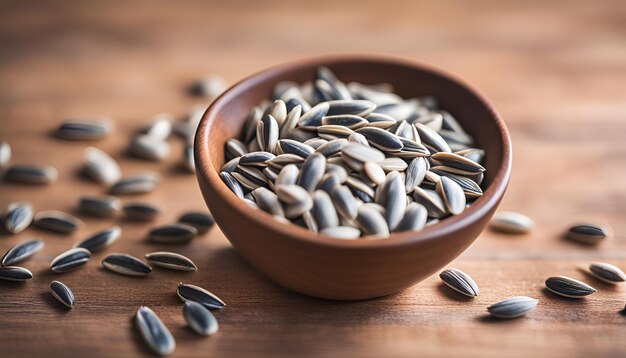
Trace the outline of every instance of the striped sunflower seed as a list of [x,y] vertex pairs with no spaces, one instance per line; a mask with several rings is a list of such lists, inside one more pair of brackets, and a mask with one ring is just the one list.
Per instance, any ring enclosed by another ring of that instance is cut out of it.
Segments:
[[356,161],[362,163],[369,161],[378,163],[385,159],[385,155],[379,150],[375,148],[370,147],[355,143],[350,143],[342,147],[341,153],[343,157],[351,159]]
[[346,127],[354,130],[368,125],[368,121],[362,117],[355,115],[346,114],[343,115],[326,116],[322,118],[322,125],[338,125]]
[[327,116],[346,115],[350,115],[365,116],[372,112],[376,109],[376,104],[372,102],[365,100],[333,100],[327,102],[329,106],[328,112],[326,114]]
[[467,148],[469,149],[465,149],[457,151],[454,153],[460,155],[476,163],[481,164],[483,160],[485,153],[485,151],[481,149],[473,148]]
[[196,302],[202,305],[208,309],[220,309],[226,306],[226,305],[222,300],[212,293],[198,286],[187,284],[180,283],[177,288],[177,293],[183,302],[191,301]]
[[182,164],[185,169],[189,172],[191,173],[195,173],[195,166],[194,151],[193,146],[187,144],[183,150],[183,159]]
[[450,268],[445,270],[441,272],[439,276],[444,283],[449,287],[458,292],[469,297],[476,297],[479,295],[479,291],[478,287],[472,278],[468,275],[462,271],[454,268]]
[[384,185],[383,192],[383,196],[381,199],[383,205],[385,209],[385,217],[389,231],[394,231],[403,218],[406,208],[406,195],[403,182],[399,175],[393,175],[388,178]]
[[274,118],[280,127],[286,118],[287,114],[287,108],[285,102],[279,99],[279,100],[274,101],[270,107],[268,107],[267,112],[269,114]]
[[238,197],[242,199],[243,199],[244,195],[244,192],[242,187],[234,178],[230,173],[222,171],[219,175],[222,180],[227,187]]
[[4,266],[0,268],[0,280],[13,281],[26,281],[32,278],[33,276],[31,271],[25,268],[20,267],[16,266]]
[[620,283],[626,281],[626,275],[621,269],[616,266],[606,263],[597,262],[590,265],[589,269],[592,274],[599,279],[605,282],[610,283]]
[[363,135],[368,141],[371,145],[385,152],[397,152],[403,149],[404,146],[401,140],[395,135],[389,132],[379,128],[373,127],[366,127],[355,130],[356,132]]
[[524,315],[536,307],[539,300],[524,296],[516,296],[504,300],[492,305],[487,308],[488,312],[494,317],[507,319],[519,317]]
[[87,147],[84,151],[84,160],[83,173],[90,178],[99,183],[105,185],[111,185],[121,179],[121,169],[118,163],[107,153],[95,147]]
[[395,125],[398,122],[394,118],[388,115],[374,112],[366,116],[366,120],[368,121],[368,127],[375,127],[383,129],[387,129]]
[[150,135],[136,135],[131,141],[128,149],[130,153],[139,158],[155,161],[161,161],[169,156],[171,149],[169,143],[157,137],[154,137]]
[[246,145],[241,141],[235,138],[231,138],[226,141],[225,146],[225,153],[229,159],[230,158],[240,157],[248,153]]
[[315,128],[322,125],[322,118],[327,115],[330,107],[329,103],[323,102],[318,104],[305,113],[300,117],[298,122],[298,126],[304,128]]
[[357,216],[357,204],[353,196],[348,187],[342,185],[338,185],[331,191],[330,195],[334,205],[338,213],[344,218],[348,220],[354,220]]
[[283,154],[290,154],[295,155],[302,158],[308,158],[311,154],[315,152],[315,149],[308,145],[291,139],[282,139],[278,141],[279,147]]
[[75,244],[74,247],[87,249],[92,253],[102,250],[110,246],[114,243],[120,238],[122,231],[121,227],[117,226],[113,226],[99,231],[95,233],[83,240]]
[[143,221],[152,221],[156,219],[163,211],[161,208],[153,204],[145,202],[129,202],[123,206],[124,215],[128,218],[132,220]]
[[296,165],[292,164],[288,164],[282,168],[276,179],[275,184],[276,186],[283,185],[295,185],[297,181],[299,174],[299,170]]
[[112,217],[116,215],[121,209],[121,204],[120,200],[114,197],[110,196],[82,196],[79,200],[78,208],[82,213],[97,217]]
[[526,216],[520,213],[514,212],[500,212],[495,215],[490,224],[491,228],[497,231],[513,234],[525,234],[530,232],[534,226],[533,220]]
[[587,296],[596,292],[597,290],[583,282],[563,276],[554,276],[556,277],[551,277],[546,280],[545,284],[548,290],[558,295],[571,298],[579,298]]
[[377,185],[382,185],[385,181],[386,176],[382,167],[378,164],[374,162],[369,161],[364,163],[363,172],[367,178],[372,182]]
[[389,236],[389,229],[384,217],[380,212],[370,207],[364,206],[360,206],[357,211],[358,212],[357,216],[355,220],[359,227],[365,234],[380,237],[385,237]]
[[279,133],[279,129],[278,124],[276,120],[273,116],[268,114],[269,115],[264,116],[261,120],[257,125],[257,141],[260,149],[266,151],[270,152],[274,152],[276,145],[278,141]]
[[282,124],[279,133],[279,138],[286,138],[291,131],[295,129],[299,121],[303,111],[303,107],[302,104],[298,104],[288,112],[287,116],[285,120]]
[[267,162],[276,156],[271,153],[262,151],[253,152],[247,153],[241,156],[239,160],[239,165],[245,166],[262,167],[260,168],[268,166]]
[[111,254],[104,258],[102,262],[103,267],[113,272],[124,275],[131,276],[147,276],[152,270],[152,268],[139,259],[130,255],[126,254],[114,253],[116,254]]
[[34,215],[33,223],[38,227],[47,230],[59,233],[66,234],[72,233],[85,224],[82,221],[75,217],[64,212],[53,210],[46,210],[38,213]]
[[166,113],[161,113],[154,117],[149,125],[144,128],[141,132],[149,136],[163,141],[168,139],[172,131],[172,125],[173,119],[171,115]]
[[612,231],[611,228],[605,225],[591,224],[580,224],[571,227],[566,234],[566,238],[573,241],[585,244],[594,245],[599,243],[611,235]]
[[44,244],[42,240],[28,239],[22,241],[7,251],[0,262],[0,266],[10,266],[23,261],[29,258],[39,251],[43,248]]
[[366,138],[362,134],[354,132],[347,138],[349,142],[354,143],[360,144],[366,146],[370,147],[369,143]]
[[452,152],[452,151],[448,144],[439,134],[423,124],[419,123],[414,124],[418,132],[420,138],[423,144],[424,144],[431,150],[435,153],[438,152]]
[[357,239],[360,237],[361,233],[359,229],[348,226],[337,226],[335,227],[329,227],[324,229],[320,231],[321,234],[333,237],[339,239],[346,239],[350,240],[353,239]]
[[75,303],[75,299],[73,293],[69,287],[60,281],[55,280],[50,283],[49,290],[53,297],[61,303],[68,308],[72,309]]
[[465,209],[466,203],[466,199],[463,190],[457,183],[446,177],[441,177],[436,186],[438,192],[441,196],[449,212],[453,215],[458,215],[462,213]]
[[423,229],[425,226],[427,221],[428,213],[427,209],[423,205],[416,203],[410,203],[407,207],[402,219],[396,227],[395,231],[415,231]]
[[437,218],[441,218],[447,214],[447,210],[444,202],[440,195],[436,192],[432,190],[416,187],[414,190],[413,197],[416,202],[421,204],[426,207],[428,211],[429,217]]
[[323,190],[330,194],[334,188],[341,184],[339,177],[336,173],[332,172],[327,172],[322,178],[319,184],[318,185],[318,189]]
[[378,163],[385,172],[397,171],[402,172],[406,170],[408,166],[406,162],[400,158],[390,157],[389,157]]
[[204,336],[209,336],[215,334],[218,330],[218,323],[212,313],[201,304],[193,301],[186,301],[183,307],[183,315],[187,323],[192,330],[198,334]]
[[300,173],[298,179],[297,184],[309,192],[313,192],[324,174],[325,170],[326,162],[326,158],[322,155],[318,153],[313,153],[305,160],[300,170]]
[[189,90],[191,94],[197,96],[204,97],[210,100],[217,98],[226,88],[226,82],[220,75],[212,74],[198,80],[192,84]]
[[224,164],[221,169],[222,172],[230,173],[236,170],[237,167],[239,163],[239,157],[235,157],[237,158],[234,158]]
[[326,157],[330,157],[339,153],[340,153],[342,147],[349,143],[346,139],[341,138],[336,140],[326,141],[322,139],[318,140],[326,142],[315,149],[316,152],[321,154]]
[[419,157],[412,160],[409,164],[406,170],[405,183],[405,190],[407,194],[413,192],[415,188],[421,184],[429,168],[428,161],[421,157]]
[[[482,190],[477,182],[467,177],[454,174],[442,171],[436,169],[432,169],[430,173],[448,177],[461,186],[465,194],[468,199],[480,197],[484,194]],[[482,173],[479,174],[482,175]]]
[[148,239],[153,242],[168,244],[176,244],[188,242],[197,236],[198,232],[195,227],[185,224],[172,224],[158,227],[151,229],[148,235]]
[[57,273],[61,273],[73,270],[80,266],[85,264],[89,261],[91,257],[91,253],[87,249],[81,248],[74,248],[69,250],[62,253],[53,259],[50,265],[51,270]]
[[9,143],[5,141],[0,141],[0,169],[1,169],[7,166],[10,160],[12,155],[12,151],[11,147]]
[[152,264],[156,266],[162,267],[174,270],[185,271],[197,271],[197,267],[193,261],[186,257],[180,254],[171,252],[155,252],[151,253],[145,254],[145,258]]
[[16,234],[21,232],[27,228],[31,224],[33,217],[33,209],[31,204],[25,201],[18,201],[20,202],[15,202],[8,205],[7,208],[4,219],[4,227],[6,231],[12,234]]
[[376,108],[376,112],[388,115],[400,121],[409,119],[414,113],[416,109],[415,103],[408,101],[400,101],[400,102],[385,104],[380,106]]
[[4,175],[7,180],[17,183],[28,184],[48,184],[57,180],[58,176],[58,172],[55,167],[49,166],[21,165],[11,165],[7,170]]
[[484,172],[485,168],[479,164],[466,157],[457,154],[445,152],[439,152],[434,154],[430,157],[441,165],[445,166],[459,169],[468,172],[473,173],[477,173]]
[[155,313],[149,308],[145,306],[141,306],[137,312],[135,320],[139,331],[144,340],[150,349],[158,355],[165,356],[170,355],[175,350],[175,341],[170,332]]
[[188,212],[181,215],[178,219],[178,223],[186,224],[196,228],[199,234],[203,234],[207,232],[212,228],[215,223],[214,218],[209,213],[199,212]]
[[113,195],[127,195],[148,193],[154,191],[159,185],[161,181],[160,175],[150,172],[146,172],[140,174],[120,179],[112,185],[109,191]]
[[112,131],[112,123],[110,119],[106,118],[100,118],[102,119],[88,120],[67,120],[61,123],[61,125],[56,129],[55,134],[58,138],[72,140],[94,140],[103,138]]
[[330,197],[327,192],[320,190],[316,190],[313,195],[313,215],[318,226],[319,230],[323,230],[327,228],[335,227],[339,225],[339,219]]
[[272,215],[277,216],[284,217],[285,215],[282,205],[280,203],[276,194],[269,190],[264,188],[257,188],[251,193],[257,204],[259,208],[263,210]]
[[329,140],[333,140],[343,138],[347,138],[354,133],[351,129],[343,126],[337,125],[323,125],[318,127],[317,128],[317,132],[319,137],[323,139]]

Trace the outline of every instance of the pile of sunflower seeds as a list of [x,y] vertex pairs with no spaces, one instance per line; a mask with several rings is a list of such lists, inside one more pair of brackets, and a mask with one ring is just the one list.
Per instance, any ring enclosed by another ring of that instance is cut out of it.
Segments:
[[469,203],[482,195],[481,185],[486,169],[481,165],[485,152],[475,147],[473,139],[448,112],[437,108],[437,100],[432,97],[402,99],[387,85],[370,86],[357,83],[342,83],[327,67],[317,69],[316,80],[300,85],[286,81],[276,85],[269,100],[264,101],[252,109],[239,138],[229,139],[225,145],[225,161],[219,177],[238,196],[252,206],[267,212],[281,221],[288,220],[311,231],[343,239],[370,238],[386,238],[393,232],[419,230],[448,216],[461,214]]

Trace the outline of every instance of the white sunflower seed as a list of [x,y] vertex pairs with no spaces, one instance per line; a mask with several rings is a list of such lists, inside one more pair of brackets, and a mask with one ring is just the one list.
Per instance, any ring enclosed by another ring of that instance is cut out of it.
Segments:
[[390,176],[384,183],[383,194],[381,201],[385,209],[385,217],[389,231],[394,231],[402,219],[406,209],[406,195],[403,182],[399,175]]
[[192,330],[198,334],[204,336],[209,336],[215,334],[218,330],[218,323],[212,313],[201,304],[193,301],[186,301],[183,307],[183,315],[187,323]]
[[281,185],[295,185],[297,181],[299,174],[299,170],[296,165],[292,164],[288,164],[282,168],[276,179],[275,184],[276,186]]
[[457,183],[446,177],[441,177],[436,186],[438,192],[441,196],[449,212],[453,215],[458,215],[462,213],[465,209],[466,203],[466,199],[463,190]]
[[606,263],[597,262],[590,265],[589,269],[594,276],[603,281],[609,283],[620,283],[626,281],[626,275],[621,269],[616,266]]
[[183,159],[182,164],[185,169],[189,172],[191,173],[195,173],[195,166],[194,151],[193,146],[190,145],[186,145],[183,150]]
[[161,178],[159,174],[148,172],[120,179],[112,185],[109,191],[112,195],[127,195],[148,193],[154,191],[159,185],[161,181]]
[[158,355],[165,356],[170,355],[175,350],[175,341],[172,335],[159,318],[149,307],[141,306],[137,312],[135,320],[139,331],[149,348]]
[[0,169],[6,167],[11,159],[12,154],[12,150],[10,145],[8,142],[4,141],[0,141]]
[[134,137],[131,141],[129,147],[129,152],[139,158],[155,161],[161,161],[168,157],[171,151],[169,143],[157,137],[152,136],[150,135],[142,134]]
[[339,239],[346,239],[350,240],[353,239],[357,239],[360,237],[361,233],[359,229],[348,226],[337,226],[335,227],[329,227],[324,229],[320,231],[321,234],[333,237]]
[[495,317],[508,319],[522,316],[536,307],[538,300],[529,297],[523,296],[516,296],[504,300],[490,306],[487,309],[490,314]]
[[107,153],[95,147],[87,147],[84,151],[84,165],[83,170],[84,174],[100,184],[106,185],[110,185],[118,181],[121,177],[121,170],[118,163]]
[[27,228],[31,223],[33,219],[33,210],[32,206],[29,202],[23,201],[18,201],[20,202],[15,202],[8,205],[6,212],[4,216],[4,227],[6,231],[12,234],[16,234],[21,232]]
[[490,225],[492,229],[503,232],[507,233],[516,234],[525,234],[530,232],[534,226],[533,220],[526,216],[520,213],[514,212],[498,212],[493,218]]
[[458,292],[464,295],[471,297],[476,297],[479,295],[479,291],[478,287],[472,278],[468,275],[462,271],[454,268],[450,268],[445,270],[441,272],[439,276],[444,283],[449,287]]
[[385,181],[386,176],[382,167],[378,164],[374,162],[369,161],[364,163],[363,170],[366,177],[371,181],[377,185],[382,185]]

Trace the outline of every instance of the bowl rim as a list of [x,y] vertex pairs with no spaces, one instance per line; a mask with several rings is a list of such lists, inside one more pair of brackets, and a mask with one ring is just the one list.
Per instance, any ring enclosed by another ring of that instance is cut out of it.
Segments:
[[[250,220],[263,227],[277,233],[277,237],[282,236],[316,245],[343,248],[364,249],[383,247],[394,247],[435,240],[471,225],[489,213],[501,200],[508,184],[511,172],[512,160],[512,147],[510,135],[504,121],[482,93],[460,77],[430,65],[408,59],[379,55],[356,54],[352,55],[331,55],[311,57],[280,64],[265,69],[248,76],[231,86],[212,102],[205,112],[199,124],[194,141],[194,155],[197,179],[212,187],[215,194],[221,197],[221,201],[228,203],[244,220]],[[224,103],[232,100],[237,90],[249,83],[257,83],[268,79],[280,73],[300,69],[347,62],[367,62],[406,67],[441,77],[461,87],[475,97],[486,109],[490,114],[490,118],[495,121],[502,143],[502,160],[490,184],[479,199],[460,215],[445,218],[442,222],[426,227],[418,232],[410,231],[391,233],[389,237],[384,239],[367,239],[345,240],[313,232],[294,224],[280,222],[264,211],[252,208],[228,189],[219,176],[219,168],[214,168],[209,157],[210,153],[208,138],[217,113]]]

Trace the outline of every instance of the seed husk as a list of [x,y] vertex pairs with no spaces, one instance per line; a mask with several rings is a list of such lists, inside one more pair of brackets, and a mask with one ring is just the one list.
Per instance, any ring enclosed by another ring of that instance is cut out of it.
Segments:
[[111,130],[112,126],[110,120],[105,118],[92,120],[66,120],[56,129],[55,134],[58,138],[72,140],[94,140],[104,138]]
[[430,149],[434,152],[452,152],[452,151],[448,144],[439,134],[423,124],[419,123],[414,124],[417,130],[422,143],[426,145]]
[[87,249],[92,253],[102,250],[110,246],[114,243],[120,238],[122,231],[121,227],[117,226],[113,226],[99,231],[95,233],[83,240],[75,244],[74,247],[83,248]]
[[621,269],[616,266],[607,263],[597,262],[591,264],[589,268],[590,272],[597,278],[605,282],[610,283],[620,283],[626,281],[626,275]]
[[[436,169],[432,169],[429,173],[433,174],[437,174],[439,176],[445,176],[451,179],[461,186],[465,194],[468,199],[480,197],[484,194],[482,190],[477,182],[467,177],[442,171]],[[482,173],[478,174],[482,176]]]
[[504,300],[492,305],[487,308],[488,312],[493,316],[499,318],[504,318],[506,319],[519,317],[524,315],[536,307],[538,300],[529,297],[523,296],[516,296]]
[[247,153],[241,156],[239,160],[239,165],[245,166],[262,167],[267,167],[267,162],[276,156],[271,153],[262,151],[253,152]]
[[7,166],[7,165],[11,159],[12,153],[11,147],[9,143],[5,141],[0,141],[0,169],[1,169]]
[[426,224],[428,215],[428,211],[423,205],[416,203],[412,203],[408,205],[406,210],[402,219],[394,230],[398,232],[403,231],[415,231],[423,229]]
[[354,133],[352,130],[346,127],[338,125],[323,125],[318,127],[317,128],[317,132],[319,137],[323,139],[329,140],[333,140],[343,138],[347,138]]
[[430,157],[441,165],[462,170],[468,172],[473,173],[477,173],[484,172],[485,168],[479,164],[466,157],[457,154],[445,152],[439,152],[434,154]]
[[389,228],[385,219],[378,211],[370,207],[364,206],[360,206],[358,209],[358,213],[355,220],[359,227],[365,234],[383,238],[389,236]]
[[398,122],[394,118],[388,115],[380,113],[371,113],[365,117],[368,122],[369,122],[368,127],[375,127],[383,129],[387,129],[395,125]]
[[354,130],[368,125],[368,121],[362,117],[355,115],[351,115],[342,115],[326,116],[322,118],[322,125],[340,125]]
[[301,101],[300,103],[290,110],[289,111],[285,120],[282,124],[279,133],[279,138],[284,138],[288,136],[291,131],[295,129],[297,125],[303,111],[303,106]]
[[53,259],[50,265],[51,270],[57,273],[61,273],[73,270],[86,263],[91,259],[91,253],[87,249],[81,248],[74,248],[69,250],[62,253]]
[[137,312],[135,320],[139,331],[149,348],[158,355],[165,356],[170,355],[175,350],[175,340],[169,331],[156,314],[149,308],[145,306],[141,306]]
[[396,171],[402,172],[406,170],[408,166],[406,162],[400,158],[393,157],[389,157],[378,163],[385,172]]
[[383,184],[385,180],[386,176],[384,171],[382,167],[378,164],[374,162],[369,161],[364,163],[363,172],[369,180],[377,185]]
[[472,278],[468,275],[462,271],[454,268],[450,268],[445,270],[441,272],[439,276],[444,283],[449,287],[458,292],[469,297],[476,297],[479,295],[479,291],[478,287]]
[[566,238],[573,241],[585,244],[594,245],[599,243],[611,235],[612,231],[611,228],[605,225],[601,225],[589,223],[590,224],[582,224],[576,225],[571,227],[566,234]]
[[546,280],[545,284],[548,290],[558,295],[571,298],[581,298],[587,296],[596,292],[597,290],[583,282],[563,276],[554,276],[556,277],[551,277]]
[[533,220],[526,216],[520,213],[514,212],[500,212],[495,215],[490,224],[491,228],[497,231],[513,234],[525,234],[530,232],[534,226]]
[[385,217],[389,231],[394,231],[402,219],[406,209],[406,195],[403,182],[399,175],[393,175],[388,177],[384,184],[383,193],[383,197],[380,199],[385,209]]
[[111,185],[121,179],[121,170],[118,163],[107,153],[95,147],[87,147],[84,151],[84,165],[83,170],[84,174],[100,184],[107,185]]
[[427,160],[421,157],[419,157],[412,160],[409,164],[406,171],[405,182],[405,190],[407,194],[413,192],[414,189],[421,184],[429,168],[429,165]]
[[385,152],[397,152],[403,149],[404,146],[401,140],[395,135],[389,132],[379,128],[373,127],[366,127],[355,130],[356,132],[363,135],[368,141],[371,145]]
[[365,100],[333,100],[327,102],[329,105],[328,113],[327,111],[326,116],[346,115],[350,115],[365,116],[372,112],[376,109],[376,104],[372,102]]
[[180,254],[171,252],[165,252],[157,252],[149,253],[145,255],[146,259],[152,264],[156,266],[162,267],[174,270],[185,271],[197,271],[197,267],[193,261],[186,257]]
[[231,158],[240,157],[248,153],[248,151],[246,145],[241,141],[237,139],[233,138],[226,140],[225,146],[225,150],[227,157]]
[[274,216],[284,217],[285,215],[283,208],[278,199],[277,195],[273,192],[265,188],[258,188],[251,192],[253,197],[259,208]]
[[83,213],[91,216],[105,218],[113,217],[119,212],[121,208],[121,204],[120,200],[114,197],[110,196],[82,196],[79,200],[78,209]]
[[227,172],[220,172],[219,176],[228,188],[238,197],[243,199],[244,195],[243,189],[241,185],[237,182],[231,174]]
[[466,199],[463,190],[457,183],[446,177],[441,177],[436,186],[438,192],[441,196],[449,212],[453,215],[458,215],[462,213],[465,209],[466,203]]
[[195,227],[199,234],[203,234],[207,232],[212,228],[215,223],[214,219],[209,213],[199,212],[188,212],[183,214],[178,218],[178,222],[189,225]]
[[292,164],[288,164],[282,168],[275,182],[275,186],[282,185],[295,185],[297,181],[299,174],[299,170],[296,165]]
[[218,330],[218,323],[212,313],[202,305],[193,301],[186,301],[183,307],[183,315],[187,323],[192,330],[198,334],[204,336],[209,336],[215,334]]
[[334,205],[338,213],[343,217],[348,220],[352,220],[356,218],[357,214],[357,205],[353,195],[347,187],[342,185],[338,185],[332,190],[330,194]]
[[262,118],[258,125],[257,132],[257,139],[260,149],[268,152],[273,153],[277,144],[279,135],[279,127],[277,121],[270,113]]
[[300,173],[298,179],[297,184],[309,192],[313,192],[324,174],[325,170],[326,162],[326,158],[322,155],[318,153],[312,153],[304,162],[300,170]]
[[328,111],[330,107],[329,103],[323,102],[318,104],[305,113],[299,118],[298,125],[304,128],[309,127],[314,128],[320,126],[322,121],[322,118],[327,115]]
[[154,191],[159,186],[161,179],[159,174],[147,172],[144,173],[124,178],[117,181],[109,190],[112,195],[128,195],[148,193]]
[[135,202],[130,202],[124,205],[123,208],[124,215],[128,218],[132,220],[143,221],[151,221],[156,219],[163,211],[161,208],[153,204],[145,202],[141,202],[133,201]]
[[315,152],[315,149],[308,145],[291,139],[280,139],[278,142],[279,147],[283,154],[289,154],[296,155],[302,158],[308,158],[308,156]]
[[57,180],[58,176],[58,172],[55,167],[49,166],[21,165],[11,165],[4,174],[5,178],[10,181],[23,184],[48,184]]
[[142,129],[141,133],[145,134],[157,139],[162,140],[166,140],[170,135],[172,131],[172,125],[173,119],[171,115],[166,113],[161,113],[154,117],[149,125]]
[[208,309],[221,309],[227,305],[218,297],[212,293],[198,286],[187,284],[180,283],[177,288],[177,293],[183,302],[192,301],[196,302],[202,305]]
[[319,230],[321,231],[327,228],[335,227],[339,225],[339,219],[337,213],[330,197],[326,192],[321,190],[317,190],[313,195],[313,215],[317,224]]
[[342,147],[349,143],[347,140],[343,138],[339,139],[328,141],[321,139],[319,140],[326,142],[315,149],[316,152],[321,154],[326,157],[330,157],[336,154],[340,153]]
[[6,231],[12,234],[16,234],[21,232],[27,228],[31,224],[33,217],[33,210],[32,206],[29,202],[23,201],[18,201],[20,202],[15,202],[8,205],[4,219],[4,227]]
[[75,217],[64,212],[53,210],[46,210],[38,213],[34,215],[33,223],[40,228],[58,233],[67,234],[74,232],[79,228],[84,225],[82,221]]
[[20,267],[16,266],[2,266],[0,269],[0,280],[13,281],[25,281],[31,279],[33,276],[31,271],[25,268]]
[[27,239],[22,241],[7,251],[0,262],[0,266],[10,266],[23,261],[29,258],[39,251],[43,248],[44,244],[42,240],[31,239]]
[[52,296],[65,306],[71,309],[75,303],[75,299],[73,293],[69,287],[60,281],[55,280],[50,283],[49,289]]
[[168,244],[176,244],[188,242],[197,236],[198,232],[195,227],[185,224],[171,224],[157,227],[150,230],[148,235],[148,239],[153,242]]
[[130,276],[147,276],[152,270],[152,268],[136,257],[127,254],[115,253],[109,255],[102,260],[102,265],[109,270],[119,274]]
[[339,177],[336,173],[332,172],[327,172],[322,178],[319,184],[318,185],[318,189],[323,190],[330,194],[334,188],[341,184]]
[[362,233],[359,229],[348,226],[337,226],[335,227],[329,227],[324,229],[320,231],[321,234],[333,237],[333,238],[350,240],[353,239],[358,239]]
[[379,150],[375,148],[370,147],[355,143],[350,143],[341,148],[342,156],[363,163],[369,161],[378,163],[385,159],[385,155]]
[[413,197],[416,202],[424,205],[427,209],[430,217],[437,218],[441,218],[447,214],[447,210],[443,201],[440,195],[436,192],[432,190],[416,187],[414,191]]
[[290,164],[299,165],[303,163],[305,158],[294,154],[279,154],[274,158],[268,161],[268,165],[273,168],[277,169],[281,169]]
[[301,203],[310,200],[310,196],[308,192],[300,186],[296,185],[277,185],[275,188],[278,199],[287,204],[292,204]]
[[161,161],[169,156],[171,149],[169,143],[157,137],[143,134],[142,135],[138,135],[133,138],[129,146],[129,152],[139,158],[155,161]]

